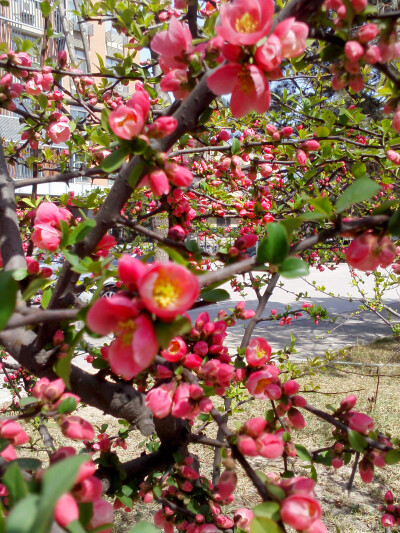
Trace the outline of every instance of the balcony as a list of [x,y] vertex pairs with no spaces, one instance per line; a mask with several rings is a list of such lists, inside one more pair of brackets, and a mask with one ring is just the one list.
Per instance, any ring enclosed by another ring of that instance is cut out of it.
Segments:
[[5,19],[12,27],[20,32],[32,35],[39,36],[43,33],[44,25],[44,21],[42,13],[40,9],[40,1],[36,0],[10,0],[8,6],[0,6],[0,15],[3,20]]

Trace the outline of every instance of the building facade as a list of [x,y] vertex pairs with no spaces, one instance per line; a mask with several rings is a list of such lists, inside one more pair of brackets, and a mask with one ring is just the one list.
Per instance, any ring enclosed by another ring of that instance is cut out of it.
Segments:
[[[84,72],[91,73],[98,72],[99,61],[97,54],[101,57],[105,66],[110,68],[116,65],[119,61],[115,54],[123,55],[126,37],[118,33],[113,27],[111,18],[102,23],[85,23],[73,12],[78,6],[79,0],[60,0],[61,5],[52,10],[49,20],[55,35],[49,42],[48,56],[55,58],[62,49],[67,52],[69,64],[73,64]],[[27,40],[37,44],[36,48],[40,51],[42,38],[46,29],[46,22],[41,10],[39,0],[9,0],[8,6],[0,5],[0,43],[6,43],[8,49],[17,49],[17,43]],[[38,184],[37,189],[38,194],[56,196],[72,191],[76,194],[84,194],[96,187],[104,188],[108,186],[107,180],[93,180],[84,177],[76,178],[68,184],[64,183],[58,183]],[[20,115],[1,108],[0,113],[0,138],[6,143],[20,141],[21,133]],[[33,170],[22,164],[16,164],[9,167],[11,178],[16,179],[33,178]],[[69,111],[72,117],[84,120],[86,115],[84,109],[71,105]],[[128,96],[131,87],[120,85],[116,87],[122,96]],[[71,157],[70,169],[79,169],[79,162]],[[30,194],[32,187],[23,187],[18,192]],[[58,144],[55,149],[59,150],[66,147]],[[40,64],[40,59],[39,55],[33,58]]]

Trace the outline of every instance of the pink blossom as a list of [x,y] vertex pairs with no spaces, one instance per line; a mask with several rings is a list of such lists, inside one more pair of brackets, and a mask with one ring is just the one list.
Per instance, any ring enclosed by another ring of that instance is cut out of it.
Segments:
[[61,240],[62,235],[60,231],[56,228],[47,224],[35,224],[35,228],[33,232],[31,237],[33,242],[37,247],[42,249],[46,249],[50,251],[55,251],[59,247]]
[[351,4],[356,14],[357,13],[358,14],[362,12],[366,7],[368,3],[368,0],[351,0]]
[[223,3],[220,7],[220,25],[216,26],[217,33],[230,43],[236,45],[250,45],[254,44],[262,38],[268,35],[272,25],[272,19],[274,11],[274,5],[272,0],[235,0],[231,3]]
[[151,190],[156,197],[162,196],[164,194],[168,194],[170,187],[168,179],[166,173],[161,169],[154,169],[147,175],[141,180],[140,187],[145,185],[149,186]]
[[359,463],[358,467],[359,469],[359,473],[361,478],[364,483],[371,483],[373,479],[374,475],[374,467],[372,463],[370,463],[367,457],[363,457],[363,458]]
[[314,521],[321,517],[321,509],[319,503],[313,498],[304,494],[294,494],[283,500],[280,511],[282,521],[291,527],[296,530],[303,530],[310,527]]
[[174,337],[170,342],[167,349],[162,350],[161,354],[167,361],[174,362],[180,361],[186,354],[187,348],[185,341],[180,337]]
[[266,387],[270,384],[277,379],[277,377],[280,372],[276,366],[272,365],[267,365],[261,370],[252,373],[249,378],[247,384],[247,389],[255,398],[260,399],[269,399],[266,393]]
[[262,366],[269,361],[271,354],[271,348],[267,341],[264,338],[258,337],[251,340],[246,350],[246,357],[247,363],[251,366],[255,367]]
[[328,533],[328,531],[325,526],[321,520],[317,519],[312,523],[310,527],[304,530],[303,533]]
[[[98,499],[93,502],[93,513],[88,527],[91,529],[95,529],[99,533],[111,533],[113,527],[106,527],[107,524],[112,525],[113,521],[113,506],[108,502],[102,499]],[[103,525],[106,526],[102,529],[96,529]]]
[[348,264],[354,268],[364,271],[372,271],[377,269],[379,265],[384,269],[394,261],[396,254],[395,248],[389,237],[383,236],[380,240],[378,236],[371,233],[363,233],[363,234],[355,238],[351,243],[344,251]]
[[260,417],[255,417],[257,418],[253,418],[246,421],[243,427],[243,431],[248,435],[255,438],[259,436],[263,432],[265,428],[267,423],[265,419]]
[[154,123],[149,126],[147,130],[147,136],[158,139],[163,138],[169,135],[174,132],[177,126],[177,121],[174,117],[168,116],[160,117],[155,120]]
[[319,150],[320,146],[320,143],[316,140],[309,140],[302,143],[301,148],[302,149],[308,152],[310,151],[314,151]]
[[350,395],[340,401],[340,409],[343,411],[348,411],[354,407],[357,401],[357,397],[354,395]]
[[287,380],[282,386],[283,393],[288,396],[294,395],[295,393],[296,395],[299,390],[300,386],[295,380]]
[[146,271],[146,267],[144,263],[138,259],[130,256],[129,254],[123,254],[118,262],[118,275],[120,279],[123,283],[129,290],[134,291],[137,289],[137,283],[139,279],[143,276]]
[[296,158],[299,164],[301,165],[305,165],[307,161],[308,157],[307,155],[303,150],[299,149],[296,152]]
[[59,120],[60,121],[51,122],[47,130],[47,134],[50,139],[56,144],[63,143],[67,141],[70,137],[71,132],[70,131],[70,126],[67,117],[61,117],[66,119],[65,121]]
[[174,69],[169,72],[161,79],[160,86],[161,90],[165,92],[173,92],[175,97],[184,99],[188,94],[188,90],[184,87],[188,79],[186,70],[180,69]]
[[172,17],[168,26],[168,30],[157,33],[153,38],[150,45],[151,49],[162,57],[162,65],[170,69],[180,68],[184,63],[186,56],[191,53],[193,49],[192,42],[192,37],[189,28],[187,24],[182,24],[176,17]]
[[284,449],[284,444],[281,438],[276,435],[264,432],[256,439],[256,444],[258,452],[261,456],[270,459],[275,459],[282,456]]
[[374,39],[378,36],[380,31],[378,26],[374,23],[367,23],[358,30],[357,35],[358,38],[361,43],[366,43]]
[[[231,110],[233,115],[237,118],[242,117],[254,109],[257,113],[264,113],[269,109],[270,103],[270,95],[269,84],[260,68],[255,65],[241,65],[237,63],[230,63],[220,67],[207,79],[207,83],[210,89],[217,95],[232,93],[231,102]],[[233,4],[224,4],[221,8],[225,6],[227,7]],[[265,4],[269,0],[264,0]]]
[[94,432],[93,428],[90,423],[80,417],[75,415],[64,418],[61,427],[62,432],[65,436],[74,440],[93,440],[94,436]]
[[171,183],[178,187],[187,187],[191,184],[193,180],[193,176],[190,170],[176,163],[169,163],[165,166],[165,170]]
[[221,475],[218,484],[218,491],[222,499],[227,499],[234,491],[236,487],[237,481],[237,476],[235,471],[229,470],[225,470]]
[[288,412],[288,418],[292,426],[296,429],[302,429],[307,426],[304,418],[302,414],[297,409],[293,408],[290,408]]
[[107,257],[108,253],[109,253],[110,249],[116,245],[116,241],[114,237],[111,235],[105,234],[100,240],[96,246],[95,253],[96,257]]
[[396,522],[396,520],[394,516],[390,514],[386,513],[384,513],[381,517],[381,522],[383,527],[391,529],[391,528],[395,526]]
[[263,70],[268,72],[273,71],[281,65],[282,59],[282,52],[281,41],[276,35],[272,34],[268,38],[266,42],[257,48],[255,55],[255,59],[258,66]]
[[9,440],[11,445],[15,446],[19,446],[25,444],[29,441],[29,437],[22,427],[17,422],[10,420],[2,420],[0,423],[0,438]]
[[135,83],[135,91],[131,97],[126,103],[126,106],[129,107],[138,109],[142,113],[144,123],[146,123],[149,115],[150,109],[150,98],[148,92],[144,88],[143,83]]
[[171,412],[173,395],[175,389],[175,385],[171,382],[169,383],[165,383],[157,387],[150,390],[146,395],[145,402],[147,407],[152,411],[153,415],[157,418],[165,418]]
[[306,41],[309,31],[308,25],[302,22],[296,21],[294,17],[289,17],[278,24],[274,30],[273,35],[277,36],[281,43],[281,51],[282,57],[288,59],[297,57],[303,53],[306,47]]
[[351,40],[346,42],[344,49],[345,54],[348,60],[352,62],[357,61],[362,58],[362,57],[364,53],[364,47],[357,41]]
[[239,450],[243,455],[252,456],[254,456],[253,457],[258,455],[258,451],[257,447],[256,442],[253,438],[248,435],[239,435],[237,441],[237,446]]
[[67,527],[69,523],[79,519],[79,509],[78,505],[76,501],[70,493],[65,493],[57,500],[54,511],[54,517],[57,523],[62,527]]
[[250,532],[250,527],[251,521],[254,516],[254,515],[251,510],[250,510],[246,508],[239,508],[234,512],[234,516],[233,518],[235,523],[237,527],[243,529],[248,533]]
[[102,493],[103,489],[102,483],[100,479],[94,476],[90,476],[89,478],[85,479],[73,488],[73,494],[76,499],[79,503],[89,503],[101,498]]
[[138,106],[132,107],[125,105],[121,105],[115,110],[111,112],[108,119],[110,127],[115,135],[121,139],[130,140],[136,137],[142,132],[144,125],[144,119],[142,110]]
[[366,435],[373,430],[374,426],[374,422],[368,415],[354,411],[349,411],[343,415],[343,419],[347,424],[349,428],[353,430]]
[[4,460],[8,462],[17,459],[17,455],[15,450],[12,445],[9,445],[5,447],[3,451],[0,452],[0,457],[4,459]]
[[199,294],[199,284],[196,276],[183,266],[173,263],[156,263],[141,277],[138,289],[141,297],[146,308],[160,318],[170,320],[190,309],[196,300]]

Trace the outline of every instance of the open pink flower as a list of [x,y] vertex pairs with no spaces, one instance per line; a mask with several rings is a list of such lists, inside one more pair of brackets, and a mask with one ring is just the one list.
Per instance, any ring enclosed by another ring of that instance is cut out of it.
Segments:
[[54,517],[57,523],[62,527],[67,527],[69,523],[79,519],[79,508],[77,503],[73,496],[69,493],[65,493],[57,500],[54,511]]
[[156,197],[162,196],[163,194],[167,194],[170,190],[170,186],[167,175],[165,173],[162,169],[154,168],[150,173],[145,175],[141,181],[140,186],[148,186]]
[[262,366],[269,361],[271,354],[271,348],[267,341],[264,338],[258,337],[251,340],[246,350],[246,357],[247,363],[251,366],[255,367]]
[[132,107],[125,105],[121,105],[115,110],[111,112],[108,119],[110,127],[116,136],[122,139],[131,140],[136,137],[142,132],[144,125],[144,119],[142,109],[137,106]]
[[262,38],[268,35],[272,25],[272,21],[274,10],[274,4],[272,0],[235,0],[231,3],[222,3],[220,9],[220,25],[216,27],[218,34],[231,44],[240,45],[250,45],[254,44]]
[[71,134],[70,130],[70,126],[67,117],[60,117],[67,119],[63,121],[61,119],[55,122],[51,122],[47,130],[47,134],[49,138],[54,142],[52,143],[59,144],[65,142],[69,139]]
[[267,388],[268,386],[276,381],[278,376],[280,372],[276,366],[272,365],[268,365],[260,370],[252,373],[249,378],[247,384],[247,388],[250,393],[256,398],[261,399],[269,399]]
[[2,420],[0,423],[0,438],[9,440],[11,445],[15,446],[19,446],[25,444],[29,441],[29,437],[22,427],[17,422],[10,420]]
[[318,520],[321,516],[321,509],[319,504],[313,497],[302,494],[294,494],[283,500],[280,511],[282,521],[292,527],[296,530],[303,530],[309,528],[315,520]]
[[264,432],[256,439],[256,444],[258,452],[261,456],[270,459],[275,459],[282,456],[284,449],[284,444],[282,440],[277,435]]
[[140,278],[138,286],[139,292],[145,306],[148,310],[163,319],[171,320],[176,316],[190,309],[196,300],[199,294],[199,284],[196,276],[183,266],[173,263],[156,263]]
[[174,337],[170,342],[167,349],[162,350],[161,354],[167,361],[174,362],[180,361],[187,353],[187,347],[185,341],[180,337]]
[[263,70],[268,72],[273,71],[279,67],[282,61],[282,52],[281,41],[276,35],[272,34],[264,44],[257,48],[255,55],[255,59],[258,66]]
[[[92,516],[88,527],[91,529],[95,529],[99,533],[111,533],[113,527],[107,527],[106,524],[111,525],[113,522],[113,506],[108,502],[102,499],[98,499],[93,502],[92,512]],[[104,529],[100,527],[104,525]]]
[[153,415],[157,418],[164,418],[169,415],[171,411],[173,403],[173,396],[175,389],[174,383],[171,382],[162,384],[158,387],[152,389],[146,394],[145,403],[148,408],[152,411]]
[[231,110],[233,115],[238,118],[243,116],[253,110],[259,113],[265,113],[269,108],[271,99],[268,81],[258,66],[254,65],[241,65],[238,63],[229,63],[218,68],[207,80],[208,87],[217,95],[232,93],[231,102]]
[[101,335],[106,335],[111,332],[116,332],[117,338],[111,342],[107,352],[107,359],[113,372],[128,380],[136,376],[151,364],[158,350],[158,345],[151,320],[144,314],[139,314],[142,305],[137,301],[122,295],[115,295],[110,298],[102,298],[96,302],[89,311],[87,317],[87,323],[90,329]]
[[389,237],[383,236],[380,240],[378,236],[371,233],[364,233],[353,240],[350,245],[345,250],[346,259],[351,267],[364,271],[371,271],[376,270],[380,265],[383,269],[393,263],[396,256],[395,248]]
[[34,230],[32,234],[32,240],[35,245],[39,248],[44,249],[51,251],[55,251],[59,246],[61,241],[62,233],[56,228],[47,224],[36,224]]
[[278,24],[274,30],[273,35],[277,36],[281,43],[281,49],[282,57],[287,59],[296,57],[302,54],[306,47],[306,41],[309,31],[308,25],[302,22],[297,22],[294,17],[289,17]]
[[192,38],[190,30],[187,24],[182,24],[176,17],[172,17],[169,24],[168,30],[157,33],[151,41],[151,49],[162,57],[162,65],[168,69],[183,68],[185,56],[191,53],[193,49],[192,44]]

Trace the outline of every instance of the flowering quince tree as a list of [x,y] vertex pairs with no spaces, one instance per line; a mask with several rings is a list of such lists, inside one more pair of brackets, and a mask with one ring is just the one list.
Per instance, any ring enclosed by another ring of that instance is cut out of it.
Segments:
[[[298,309],[268,310],[268,302],[280,279],[306,276],[310,266],[323,270],[347,261],[357,282],[357,270],[373,274],[377,287],[374,301],[362,300],[369,309],[385,308],[384,289],[398,285],[400,270],[400,210],[398,198],[400,155],[399,11],[381,9],[366,0],[268,0],[125,2],[80,3],[79,17],[101,23],[111,19],[115,30],[129,40],[117,66],[109,70],[101,62],[95,72],[82,73],[63,50],[53,58],[48,42],[54,37],[51,22],[57,3],[39,2],[48,29],[40,44],[19,40],[12,49],[0,43],[0,107],[21,116],[21,140],[0,147],[0,284],[3,295],[0,306],[1,366],[13,397],[11,406],[3,406],[0,422],[0,530],[6,533],[112,532],[115,510],[131,511],[138,501],[155,504],[154,525],[168,532],[316,533],[338,530],[341,524],[325,519],[316,488],[320,469],[350,467],[349,491],[355,482],[372,483],[376,470],[400,462],[400,439],[381,431],[380,423],[359,409],[352,393],[321,410],[304,399],[290,348],[274,352],[258,325],[267,319],[284,327],[303,314],[316,322],[327,318],[326,310],[307,301]],[[78,198],[71,194],[56,198],[37,197],[37,184],[70,181],[77,177],[108,178],[114,185]],[[376,518],[387,532],[400,525],[396,496],[389,489],[376,507]],[[328,445],[312,451],[299,443],[312,416],[331,429]],[[110,435],[81,416],[84,403],[120,420],[119,435]],[[254,289],[256,311],[243,298],[230,308],[229,294],[221,285],[228,282],[240,296],[245,289]],[[235,420],[240,404],[262,405],[266,415]],[[255,504],[244,506],[235,495],[245,475]],[[243,322],[244,334],[236,350],[228,349],[229,329]],[[9,170],[17,163],[33,170],[33,179],[12,180]],[[147,452],[141,454],[128,441],[135,430],[146,437]],[[198,447],[213,449],[214,467],[206,471]],[[84,111],[86,119],[73,119],[68,107],[73,103]],[[63,436],[63,446],[57,446],[52,434],[56,425]],[[84,370],[76,357],[83,352],[91,370]],[[113,294],[103,297],[109,278],[114,279]],[[152,531],[154,526],[141,522],[133,531]],[[116,88],[128,84],[131,94],[123,98]],[[130,461],[119,458],[118,447],[130,451]],[[82,162],[79,170],[71,168],[71,153]],[[32,186],[32,195],[19,197],[19,188]],[[34,455],[44,448],[49,454],[45,462]],[[139,52],[145,48],[151,58],[140,63]]]

